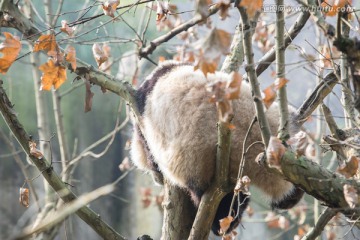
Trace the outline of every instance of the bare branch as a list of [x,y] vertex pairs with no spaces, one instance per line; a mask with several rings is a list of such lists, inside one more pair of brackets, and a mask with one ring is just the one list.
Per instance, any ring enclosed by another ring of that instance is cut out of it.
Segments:
[[[286,49],[289,45],[290,45],[293,40],[300,32],[305,25],[310,16],[310,12],[301,12],[301,13],[294,23],[290,28],[284,39],[285,43],[284,44]],[[258,76],[268,68],[272,63],[275,59],[275,47],[274,47],[266,53],[259,61],[258,65],[256,67],[256,75]]]
[[57,211],[56,214],[49,215],[40,222],[39,225],[34,228],[31,226],[26,227],[19,236],[17,236],[13,239],[16,240],[29,239],[33,234],[40,233],[59,224],[67,217],[77,211],[91,202],[102,196],[106,195],[112,192],[115,188],[114,184],[110,184],[99,188],[89,193],[82,195],[78,198]]
[[337,77],[336,77],[335,73],[330,73],[324,77],[323,81],[320,82],[313,91],[312,93],[304,102],[299,108],[296,112],[293,118],[294,123],[296,123],[297,127],[300,127],[308,118],[317,107],[318,105],[322,103],[324,98],[330,93],[338,81]]
[[[276,69],[277,81],[279,81],[283,78],[285,78],[285,52],[286,46],[285,48],[284,34],[285,28],[284,9],[281,11],[279,6],[284,6],[284,0],[277,0],[276,3],[278,11],[276,11],[276,46],[275,44],[276,52]],[[281,140],[286,141],[290,137],[289,132],[289,116],[287,96],[286,85],[278,89],[278,99],[279,105],[280,121],[278,129],[278,136]]]
[[[13,105],[8,98],[3,88],[1,82],[0,87],[0,111],[5,121],[26,154],[28,155],[31,160],[41,172],[43,176],[51,186],[59,195],[63,201],[67,203],[73,201],[77,198],[75,194],[67,188],[65,184],[58,175],[54,171],[48,160],[44,156],[41,160],[31,155],[30,154],[30,150],[28,144],[30,140],[30,137],[25,130],[22,125],[17,118]],[[98,217],[98,214],[93,211],[88,207],[84,206],[75,213],[82,219],[99,234],[99,235],[105,239],[125,239],[120,235],[106,223],[102,219]]]
[[[139,56],[145,58],[150,54],[161,44],[171,39],[180,33],[201,22],[205,20],[209,17],[214,14],[219,10],[219,4],[215,4],[210,7],[208,12],[207,14],[203,16],[199,14],[196,14],[193,18],[173,29],[169,32],[151,41],[149,45],[146,47],[141,48],[139,51]],[[229,2],[234,2],[234,0],[233,0]]]
[[239,8],[241,17],[243,23],[242,28],[244,43],[244,48],[245,56],[247,64],[245,68],[248,75],[252,91],[253,96],[253,100],[255,104],[256,113],[260,128],[263,142],[267,148],[271,134],[269,124],[266,117],[264,107],[262,100],[261,93],[258,80],[257,79],[257,75],[255,71],[254,64],[252,44],[252,35],[250,29],[250,22],[247,15],[245,8],[241,7]]
[[316,224],[301,240],[315,240],[322,232],[327,224],[337,213],[337,211],[333,209],[329,208],[326,208],[324,212],[320,215],[318,220]]

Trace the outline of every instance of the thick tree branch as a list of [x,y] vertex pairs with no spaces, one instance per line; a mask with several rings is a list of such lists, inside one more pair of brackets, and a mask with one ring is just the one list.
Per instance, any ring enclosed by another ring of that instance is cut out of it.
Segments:
[[[42,174],[43,176],[52,187],[59,195],[64,202],[68,203],[73,201],[77,198],[75,194],[66,187],[65,183],[61,179],[54,171],[49,161],[44,158],[40,159],[36,158],[30,154],[29,143],[31,139],[25,130],[22,125],[18,120],[13,105],[8,98],[2,86],[2,81],[0,84],[0,111],[5,121],[22,148]],[[86,206],[84,206],[77,211],[76,214],[98,233],[102,237],[105,239],[125,239],[120,235],[99,217],[99,215]]]
[[303,157],[297,157],[296,154],[290,151],[286,151],[281,160],[281,173],[273,167],[271,169],[284,176],[286,180],[290,181],[302,189],[310,195],[323,202],[323,203],[331,208],[335,208],[347,215],[349,213],[354,213],[359,216],[360,212],[360,208],[351,209],[345,199],[343,187],[346,183],[352,186],[360,193],[360,182],[354,179],[346,179],[343,177],[330,171],[318,164]]

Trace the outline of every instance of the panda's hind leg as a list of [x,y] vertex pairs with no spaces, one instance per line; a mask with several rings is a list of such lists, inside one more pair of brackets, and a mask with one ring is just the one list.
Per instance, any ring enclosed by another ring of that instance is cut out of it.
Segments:
[[301,189],[297,187],[294,187],[293,191],[289,194],[287,194],[284,198],[279,201],[272,201],[271,204],[272,209],[289,209],[295,206],[301,199],[304,194],[304,191]]

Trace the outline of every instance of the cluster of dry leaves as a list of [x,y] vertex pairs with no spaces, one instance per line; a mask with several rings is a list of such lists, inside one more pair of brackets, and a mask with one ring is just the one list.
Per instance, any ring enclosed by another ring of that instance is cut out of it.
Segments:
[[207,89],[212,95],[209,102],[216,103],[218,111],[218,117],[221,122],[228,124],[229,128],[235,128],[230,122],[232,120],[233,114],[232,104],[232,100],[240,98],[240,90],[241,86],[242,78],[239,73],[233,72],[229,81],[221,80],[210,84]]
[[52,86],[57,89],[65,82],[67,78],[66,71],[66,63],[70,63],[74,72],[76,69],[76,52],[74,47],[70,46],[63,52],[58,45],[54,34],[47,35],[43,35],[39,37],[34,46],[33,52],[44,51],[49,56],[49,60],[38,68],[43,72],[41,79],[41,90],[51,90]]
[[[47,53],[49,57],[49,61],[39,67],[43,74],[41,78],[41,90],[50,90],[54,86],[56,90],[65,82],[66,78],[66,74],[65,61],[71,64],[74,71],[76,68],[76,61],[75,50],[73,47],[69,46],[64,54],[60,49],[53,34],[48,35],[42,35],[37,41],[34,46],[33,52],[43,51]],[[5,74],[16,59],[21,49],[21,44],[20,40],[16,37],[12,36],[10,33],[4,32],[5,37],[5,41],[0,45],[0,50],[3,54],[2,58],[0,58],[0,72]]]

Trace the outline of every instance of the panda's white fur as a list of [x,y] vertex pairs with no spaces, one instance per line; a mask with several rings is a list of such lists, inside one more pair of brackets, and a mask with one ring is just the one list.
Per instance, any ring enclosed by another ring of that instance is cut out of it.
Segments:
[[[134,164],[141,169],[159,171],[173,184],[190,190],[191,193],[199,198],[208,187],[214,177],[217,139],[217,124],[218,118],[215,104],[210,102],[210,94],[205,87],[211,82],[222,79],[229,79],[229,74],[217,72],[206,77],[200,70],[194,71],[194,66],[172,62],[166,62],[155,70],[148,78],[139,89],[139,99],[138,103],[142,114],[141,122],[142,126],[142,133],[138,128],[133,137],[131,155]],[[236,127],[233,131],[230,159],[230,175],[232,182],[236,182],[242,151],[243,141],[248,128],[255,115],[254,105],[249,85],[243,81],[241,88],[240,99],[233,101],[234,118],[232,122]],[[254,161],[255,157],[263,150],[263,145],[255,144],[246,155],[246,161],[243,174],[250,177],[252,183],[261,189],[268,197],[274,206],[294,193],[295,188],[290,182],[286,181],[279,176],[268,172]],[[279,121],[278,106],[274,103],[266,112],[272,132],[276,134]],[[258,124],[256,123],[253,127],[247,140],[247,146],[256,141],[262,141]],[[302,197],[297,195],[295,200],[289,206],[290,207]],[[151,166],[151,162],[155,162],[155,168]]]

